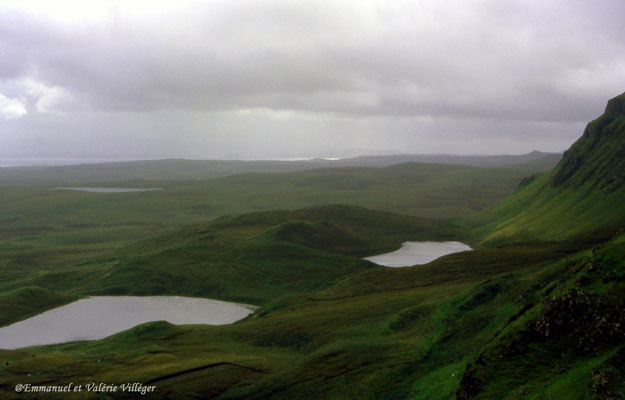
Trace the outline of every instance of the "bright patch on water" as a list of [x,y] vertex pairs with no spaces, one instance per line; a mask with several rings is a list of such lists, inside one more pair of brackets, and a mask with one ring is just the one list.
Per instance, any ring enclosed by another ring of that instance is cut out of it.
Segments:
[[448,254],[465,251],[472,250],[470,246],[460,242],[405,242],[399,250],[392,252],[364,258],[364,259],[380,265],[391,267],[403,267],[417,265],[426,264],[438,258]]
[[104,193],[114,193],[137,192],[142,192],[162,190],[162,188],[114,188],[92,187],[58,187],[53,190],[68,190],[89,192]]
[[247,305],[207,299],[171,296],[134,297],[129,296],[100,296],[83,299],[43,313],[0,329],[0,349],[13,349],[37,345],[61,343],[83,340],[97,340],[147,322],[165,320],[174,324],[201,324],[216,325],[229,324],[241,319],[254,312],[258,307]]

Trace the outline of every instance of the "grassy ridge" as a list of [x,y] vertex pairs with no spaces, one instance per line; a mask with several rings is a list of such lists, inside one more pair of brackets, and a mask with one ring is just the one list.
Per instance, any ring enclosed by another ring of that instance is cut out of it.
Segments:
[[569,266],[562,269],[557,279],[547,284],[524,310],[502,327],[499,334],[482,350],[477,358],[466,370],[457,395],[457,399],[489,399],[502,398],[513,393],[523,394],[523,398],[534,399],[552,398],[556,399],[575,398],[616,399],[625,397],[625,375],[622,370],[625,347],[625,319],[621,311],[625,305],[625,236],[621,233],[612,240],[574,258],[567,259]]
[[484,245],[493,246],[516,242],[540,240],[561,240],[608,226],[621,227],[625,222],[625,205],[622,191],[608,192],[598,191],[585,187],[577,189],[553,189],[550,184],[557,171],[551,171],[535,178],[530,182],[524,185],[511,195],[482,213],[466,218],[467,225],[474,228],[474,237]]
[[[328,286],[350,274],[368,269],[378,269],[376,265],[358,257],[396,250],[406,240],[448,240],[457,239],[464,234],[460,228],[445,222],[364,209],[359,207],[335,205],[291,211],[268,211],[221,218],[208,223],[193,225],[169,234],[140,242],[93,260],[83,261],[76,265],[17,276],[0,285],[0,290],[13,290],[26,286],[36,286],[77,296],[104,294],[149,295],[162,294],[207,297],[256,304],[264,304],[283,295],[308,292]],[[32,309],[38,309],[39,304],[35,303]]]

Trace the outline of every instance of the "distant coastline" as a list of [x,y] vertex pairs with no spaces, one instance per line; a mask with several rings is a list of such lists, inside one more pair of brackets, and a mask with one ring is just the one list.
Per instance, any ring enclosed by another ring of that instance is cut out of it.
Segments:
[[61,157],[0,157],[0,167],[14,167],[37,166],[56,166],[73,165],[88,164],[107,163],[140,160],[136,158],[83,158]]

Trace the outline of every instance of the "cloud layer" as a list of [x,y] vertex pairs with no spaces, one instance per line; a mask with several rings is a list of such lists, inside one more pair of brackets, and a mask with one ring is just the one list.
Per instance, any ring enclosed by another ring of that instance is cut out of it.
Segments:
[[[75,154],[88,152],[88,142],[115,153],[111,140],[127,140],[132,151],[166,155],[174,146],[177,156],[213,156],[225,152],[267,156],[275,153],[269,148],[249,149],[251,142],[273,143],[284,152],[322,151],[329,140],[345,152],[360,141],[365,152],[383,149],[410,152],[436,151],[445,142],[464,140],[477,152],[519,152],[543,145],[546,150],[564,149],[576,137],[582,124],[600,113],[607,99],[625,90],[625,28],[619,16],[625,15],[625,3],[619,0],[581,1],[418,1],[243,1],[200,2],[130,4],[103,1],[82,8],[80,2],[60,1],[53,8],[44,4],[10,5],[0,8],[0,123],[0,144],[14,153],[35,153],[33,142],[52,134]],[[156,122],[163,118],[177,123],[168,129]],[[286,135],[290,138],[290,149],[279,141]],[[101,126],[116,126],[117,133],[102,130]],[[110,117],[126,125],[111,124]]]

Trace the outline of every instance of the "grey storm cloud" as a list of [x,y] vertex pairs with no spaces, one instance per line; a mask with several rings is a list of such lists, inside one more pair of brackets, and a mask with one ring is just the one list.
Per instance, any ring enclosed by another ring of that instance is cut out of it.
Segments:
[[[57,113],[69,131],[85,129],[85,123],[73,123],[76,112],[82,114],[75,121],[89,120],[85,113],[136,113],[133,131],[140,129],[140,120],[164,111],[181,114],[188,113],[230,113],[227,132],[237,130],[237,119],[251,110],[271,114],[284,121],[292,112],[300,115],[283,124],[291,133],[298,130],[297,118],[306,124],[305,114],[336,121],[365,119],[388,120],[388,124],[378,123],[380,136],[399,125],[406,133],[417,128],[434,134],[447,125],[456,132],[461,121],[478,120],[484,135],[502,129],[503,121],[518,121],[508,134],[522,136],[522,125],[560,123],[560,129],[593,118],[609,98],[625,90],[625,26],[620,18],[625,14],[625,2],[617,0],[517,1],[485,0],[457,1],[251,1],[191,2],[160,10],[146,3],[145,8],[125,9],[123,3],[102,2],[97,12],[65,18],[34,7],[0,6],[0,107],[11,105],[13,125],[18,118],[40,118],[34,113]],[[416,125],[408,129],[400,119],[417,119]],[[197,129],[197,124],[189,123],[182,131]],[[20,104],[28,108],[28,115],[20,114]],[[270,132],[282,129],[273,124]]]

